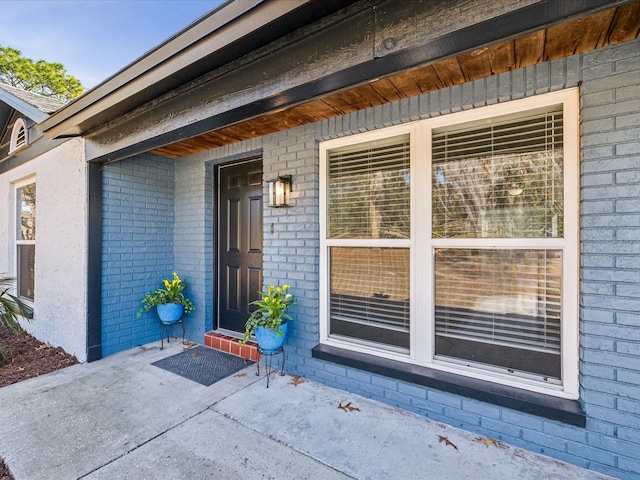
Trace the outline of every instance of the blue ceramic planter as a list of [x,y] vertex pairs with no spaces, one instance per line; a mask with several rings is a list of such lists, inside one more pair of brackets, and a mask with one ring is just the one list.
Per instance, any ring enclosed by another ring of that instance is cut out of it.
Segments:
[[284,334],[280,336],[278,336],[275,330],[258,326],[255,329],[255,336],[258,344],[261,350],[268,353],[278,351],[283,345],[286,337],[288,321],[284,321],[280,327]]
[[183,313],[184,308],[182,304],[168,303],[169,304],[157,305],[157,312],[161,322],[166,325],[176,324],[181,318]]

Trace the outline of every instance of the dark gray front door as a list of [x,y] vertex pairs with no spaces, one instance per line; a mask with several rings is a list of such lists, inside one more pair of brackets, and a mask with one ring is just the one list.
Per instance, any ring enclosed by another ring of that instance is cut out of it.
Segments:
[[263,247],[262,160],[253,160],[229,166],[224,166],[219,169],[218,240],[218,321],[219,328],[242,332],[249,314],[248,303],[258,298],[257,293],[262,283]]

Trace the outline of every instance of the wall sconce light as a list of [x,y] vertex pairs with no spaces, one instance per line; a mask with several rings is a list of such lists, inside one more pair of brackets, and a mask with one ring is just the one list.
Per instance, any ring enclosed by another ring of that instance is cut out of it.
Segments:
[[290,193],[292,190],[292,175],[282,175],[276,179],[268,182],[269,188],[269,201],[268,203],[269,207],[285,207],[289,206]]

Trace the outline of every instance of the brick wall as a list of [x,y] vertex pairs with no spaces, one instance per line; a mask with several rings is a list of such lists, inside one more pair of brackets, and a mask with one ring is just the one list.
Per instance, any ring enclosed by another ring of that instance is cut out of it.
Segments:
[[[178,163],[176,202],[176,265],[194,264],[194,278],[207,304],[212,304],[211,289],[211,225],[213,186],[210,180],[212,164],[244,158],[258,151],[263,151],[265,178],[293,174],[292,208],[264,210],[264,283],[290,283],[297,298],[287,346],[287,370],[327,384],[392,404],[441,421],[621,478],[640,478],[640,274],[640,86],[640,41],[636,41],[553,61],[407,99],[192,156]],[[485,403],[313,359],[310,351],[319,341],[318,295],[319,281],[318,141],[537,94],[581,85],[581,244],[580,345],[581,399],[588,418],[584,429]],[[197,237],[191,248],[183,244],[190,235]],[[204,261],[203,269],[195,264]]]
[[102,353],[107,355],[160,339],[160,326],[155,312],[151,311],[139,318],[135,318],[142,298],[147,291],[161,286],[161,280],[170,277],[174,267],[174,161],[148,155],[140,156],[104,166],[103,178],[102,319]]

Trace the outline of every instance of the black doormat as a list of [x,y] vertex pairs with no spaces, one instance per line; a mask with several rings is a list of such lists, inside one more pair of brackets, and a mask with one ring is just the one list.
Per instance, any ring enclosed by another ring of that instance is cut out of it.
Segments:
[[233,374],[253,363],[247,361],[243,358],[203,346],[199,346],[152,363],[153,365],[179,375],[183,377],[201,384],[205,386],[209,386],[216,382]]

